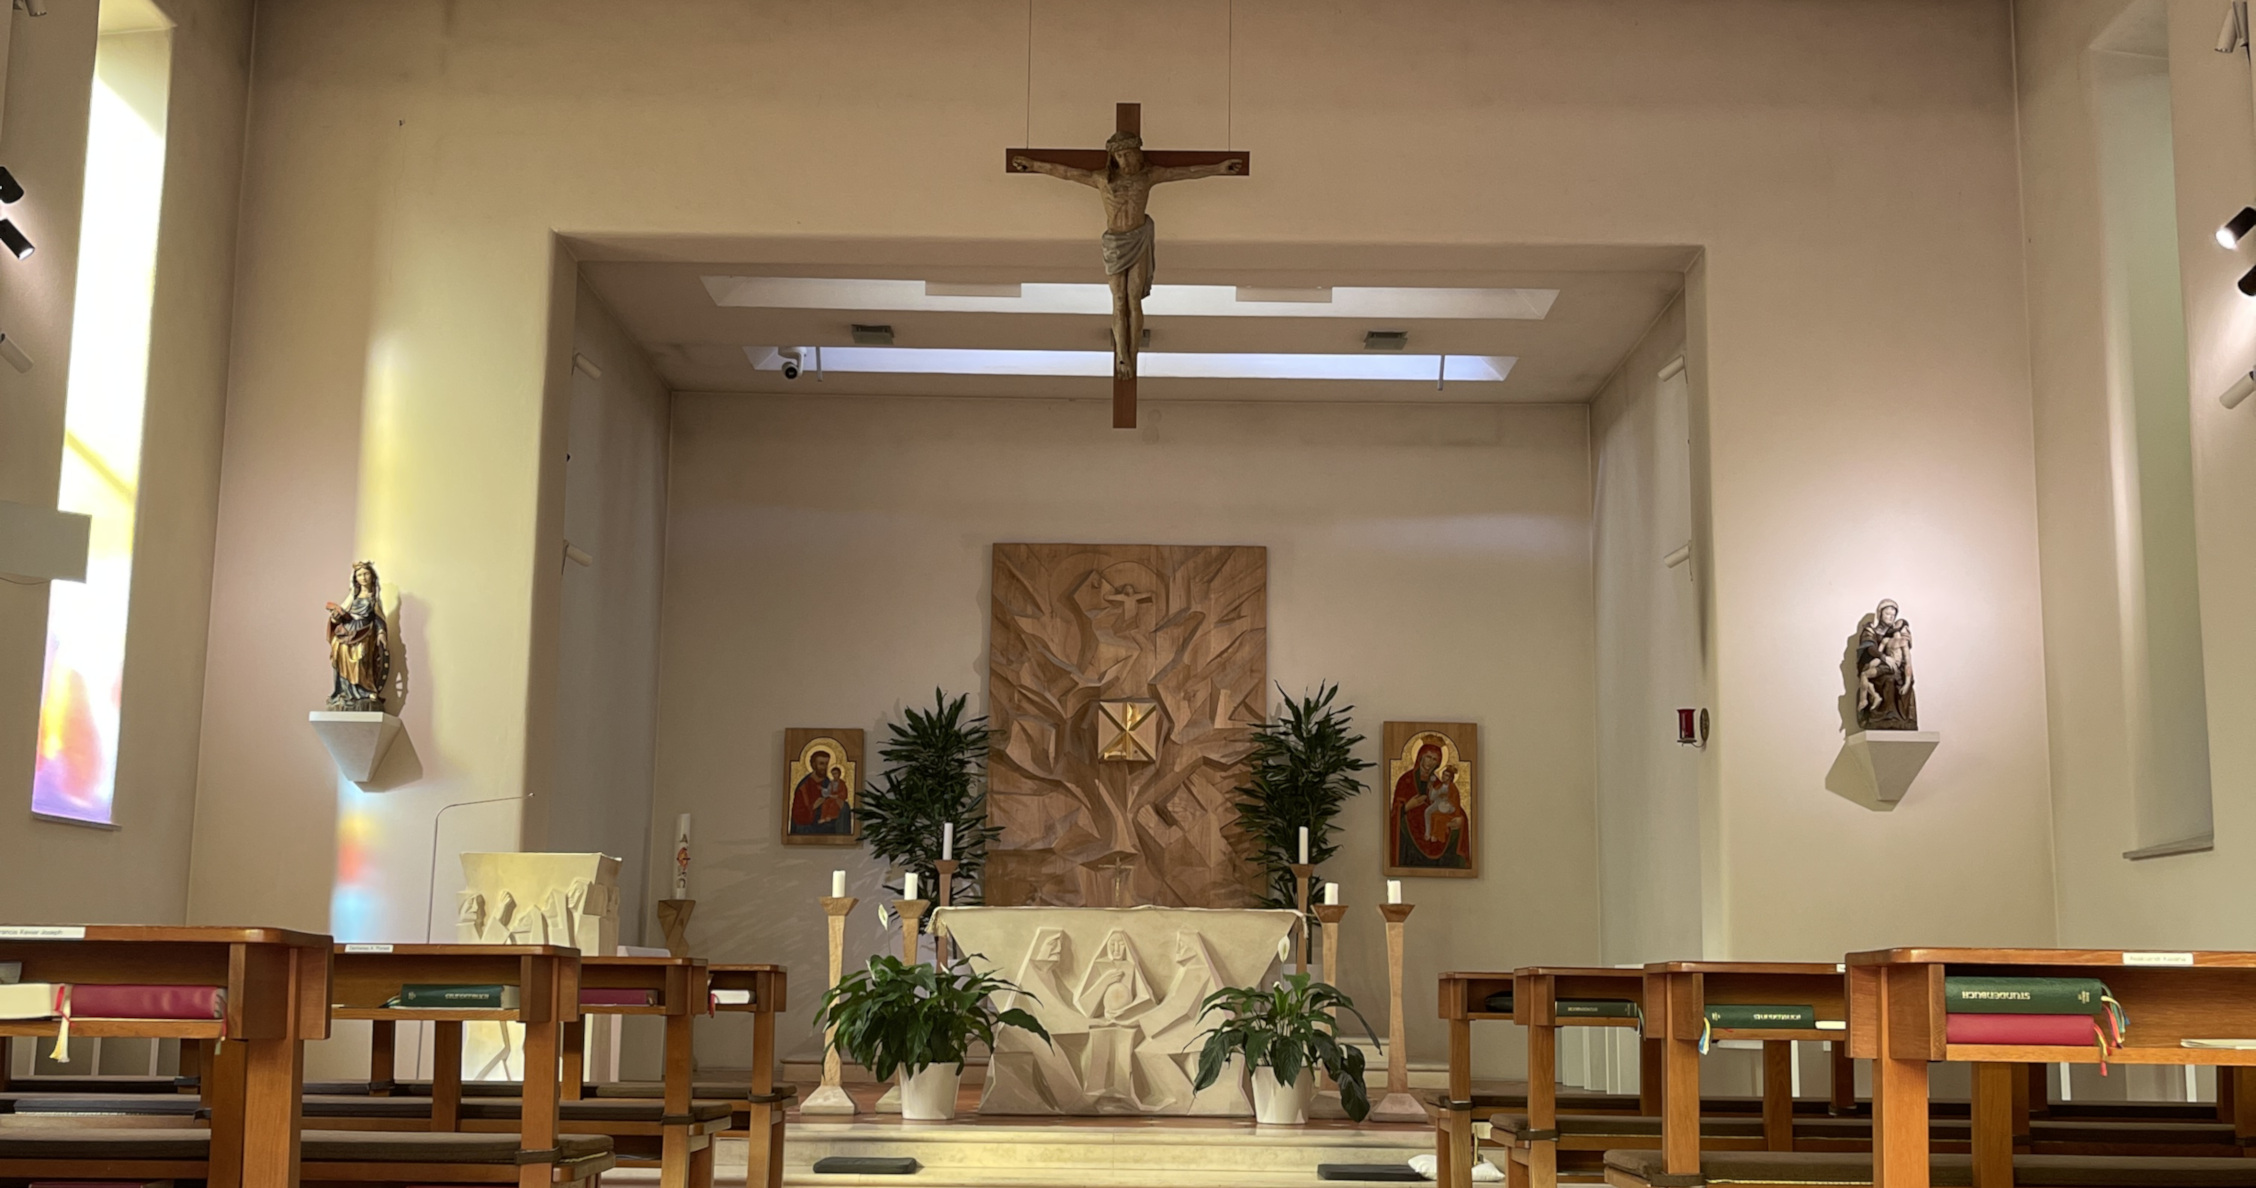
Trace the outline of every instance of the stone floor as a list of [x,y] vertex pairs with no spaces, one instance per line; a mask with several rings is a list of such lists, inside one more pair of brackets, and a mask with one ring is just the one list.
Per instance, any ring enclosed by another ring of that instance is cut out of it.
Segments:
[[[802,1119],[794,1113],[787,1122],[785,1184],[796,1186],[918,1185],[922,1188],[1211,1188],[1313,1188],[1338,1182],[1318,1180],[1317,1166],[1326,1163],[1398,1164],[1433,1149],[1433,1128],[1418,1124],[1364,1124],[1318,1119],[1303,1127],[1264,1127],[1246,1119],[1106,1117],[1080,1118],[981,1117],[977,1112],[977,1088],[966,1085],[956,1120],[937,1123],[906,1123],[896,1115],[859,1114],[850,1118]],[[813,1174],[812,1163],[828,1155],[912,1156],[924,1166],[917,1175],[863,1177]],[[745,1183],[745,1146],[741,1140],[723,1140],[716,1154],[716,1186],[728,1188]],[[605,1174],[604,1184],[622,1186],[657,1182],[656,1169],[628,1169]],[[866,1083],[847,1087],[866,1109],[883,1087]]]

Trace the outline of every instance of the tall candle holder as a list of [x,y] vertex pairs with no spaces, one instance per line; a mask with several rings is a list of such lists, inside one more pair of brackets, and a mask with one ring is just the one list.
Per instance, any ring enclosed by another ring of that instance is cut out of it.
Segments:
[[[829,1115],[853,1115],[859,1110],[842,1086],[842,1061],[834,1046],[836,1029],[834,1025],[826,1032],[822,1084],[798,1106],[802,1114]],[[820,900],[827,919],[829,986],[835,988],[842,978],[845,920],[859,902],[855,897],[826,897]]]
[[922,919],[932,906],[931,901],[923,899],[904,899],[896,902],[894,906],[901,923],[903,947],[902,961],[906,964],[914,965],[918,963],[918,946]]
[[1309,950],[1310,937],[1308,923],[1310,886],[1315,866],[1307,863],[1295,863],[1288,868],[1294,873],[1296,888],[1298,955],[1298,973],[1306,974],[1310,969]]
[[[952,886],[955,873],[960,867],[960,861],[952,859],[939,859],[935,863],[938,892],[938,907],[947,907],[952,905]],[[933,933],[933,939],[936,967],[945,969],[949,963],[950,942],[936,921]]]
[[683,898],[662,899],[656,902],[656,913],[669,954],[677,959],[691,956],[686,931],[696,906],[696,900]]
[[1405,1037],[1406,1032],[1403,981],[1405,923],[1415,904],[1384,904],[1379,907],[1385,919],[1390,1000],[1389,1022],[1387,1094],[1371,1110],[1369,1118],[1379,1121],[1425,1121],[1428,1115],[1409,1091]]
[[[931,901],[923,899],[905,899],[895,902],[894,908],[901,924],[904,964],[917,965],[917,948],[921,921],[932,906]],[[876,1113],[901,1113],[901,1090],[897,1076],[895,1083],[886,1090],[874,1107]],[[899,1076],[906,1076],[906,1070]]]
[[[1321,925],[1323,941],[1323,981],[1335,988],[1339,987],[1341,953],[1339,936],[1341,923],[1347,910],[1344,905],[1320,904],[1311,908]],[[1318,1079],[1320,1090],[1337,1090],[1329,1074],[1319,1069]],[[1337,1012],[1336,1006],[1331,1012],[1336,1026]]]

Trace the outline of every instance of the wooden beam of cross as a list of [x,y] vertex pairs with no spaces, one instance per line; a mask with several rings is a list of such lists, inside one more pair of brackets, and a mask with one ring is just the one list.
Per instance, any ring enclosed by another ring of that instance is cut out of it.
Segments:
[[1142,300],[1150,291],[1155,259],[1155,230],[1146,208],[1152,185],[1213,176],[1246,176],[1250,171],[1250,154],[1231,151],[1144,150],[1141,146],[1140,103],[1116,104],[1116,132],[1104,149],[1006,149],[1006,172],[1037,172],[1097,188],[1107,213],[1108,230],[1103,238],[1105,267],[1114,298],[1114,336],[1113,427],[1134,428],[1137,423],[1136,357],[1143,340]]

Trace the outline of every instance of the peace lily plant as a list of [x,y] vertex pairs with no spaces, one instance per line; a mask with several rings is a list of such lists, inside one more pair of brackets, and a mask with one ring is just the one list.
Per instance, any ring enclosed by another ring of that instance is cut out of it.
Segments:
[[1365,1059],[1361,1050],[1338,1040],[1334,1012],[1342,1009],[1362,1019],[1350,998],[1333,986],[1299,973],[1284,975],[1267,991],[1251,988],[1223,988],[1205,998],[1200,1019],[1220,1010],[1227,1017],[1206,1032],[1195,1087],[1202,1091],[1214,1084],[1231,1056],[1242,1056],[1252,1072],[1257,1122],[1296,1125],[1307,1122],[1307,1108],[1314,1095],[1313,1070],[1320,1068],[1337,1083],[1343,1109],[1355,1121],[1363,1121],[1371,1108],[1364,1079]]
[[995,995],[1021,992],[1009,980],[963,968],[941,969],[930,963],[909,964],[883,954],[872,957],[866,969],[847,975],[821,998],[817,1029],[837,1028],[831,1046],[846,1058],[865,1066],[881,1082],[901,1072],[903,1118],[911,1120],[943,1120],[953,1117],[963,1062],[974,1038],[993,1049],[998,1027],[1015,1027],[1052,1042],[1042,1024],[1022,1008],[996,1009],[991,1000]]

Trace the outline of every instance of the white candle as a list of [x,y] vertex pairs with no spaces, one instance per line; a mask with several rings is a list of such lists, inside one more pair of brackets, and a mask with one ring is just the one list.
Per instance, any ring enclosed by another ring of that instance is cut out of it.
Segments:
[[842,870],[833,870],[831,882],[831,898],[844,898],[846,894],[846,871]]
[[953,860],[953,851],[954,829],[952,823],[944,823],[943,828],[941,851],[941,860]]
[[1338,906],[1340,901],[1340,892],[1338,883],[1327,883],[1324,889],[1324,902],[1326,906]]
[[688,899],[691,815],[684,813],[679,815],[677,822],[674,887],[673,899]]
[[1400,905],[1402,901],[1402,882],[1398,880],[1387,880],[1387,902],[1391,905]]
[[918,873],[910,872],[905,875],[904,890],[904,900],[914,900],[918,898],[919,882]]
[[1299,844],[1299,864],[1304,865],[1309,864],[1309,828],[1303,825],[1299,830],[1298,840]]

